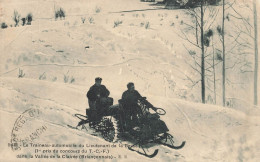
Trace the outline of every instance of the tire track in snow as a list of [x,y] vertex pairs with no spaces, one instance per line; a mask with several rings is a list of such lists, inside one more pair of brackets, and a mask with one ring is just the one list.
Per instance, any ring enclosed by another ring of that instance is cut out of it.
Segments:
[[20,66],[4,73],[0,74],[0,77],[4,75],[14,71],[22,67],[32,67],[37,66],[35,67],[40,66],[53,66],[68,67],[75,68],[73,67],[78,68],[78,67],[85,68],[96,68],[111,67],[121,65],[127,63],[131,61],[139,60],[143,60],[143,58],[133,58],[135,59],[130,59],[125,61],[113,64],[101,65],[76,65],[60,64],[47,64],[49,63],[45,64],[29,64]]
[[[57,110],[58,111],[62,112],[70,116],[74,117],[74,113],[79,113],[79,110],[74,109],[69,106],[59,103],[54,100],[49,99],[45,99],[34,95],[19,91],[13,88],[4,87],[2,84],[0,87],[6,89],[10,91],[14,91],[22,95],[28,96],[34,98],[38,100],[42,100],[54,103],[53,107],[46,107],[46,106],[39,110],[45,110],[47,109],[51,111],[55,111],[57,114]],[[11,114],[15,114],[14,113],[18,115],[18,116],[22,114],[15,112],[17,111],[11,111],[5,110],[1,108],[0,107],[0,111],[7,112]],[[47,122],[50,123],[64,127],[68,128],[67,127],[67,126],[49,121]],[[56,108],[54,105],[62,106],[63,108]],[[70,111],[66,111],[67,109],[67,108],[71,110],[74,112],[71,113]],[[59,113],[58,113],[59,115],[61,114]],[[33,105],[36,106],[38,105]],[[43,120],[46,121],[48,120]],[[32,107],[31,105],[30,107]],[[65,106],[66,108],[64,108]]]
[[25,29],[24,29],[16,35],[14,39],[13,39],[8,43],[7,43],[3,49],[4,50],[6,50],[7,47],[11,45],[14,41],[18,39],[19,36],[20,38],[20,35],[24,33],[28,28],[28,26],[26,26]]
[[[36,121],[49,124],[49,125],[59,128],[63,128],[68,129],[67,125],[60,124],[47,120],[35,118]],[[75,134],[81,137],[89,137],[98,139],[101,139],[88,133],[86,133],[80,130],[76,130],[70,129],[74,132],[75,131],[76,133]],[[12,114],[14,114],[14,113],[18,115],[18,116],[21,115],[20,113],[8,111],[0,109],[0,111]]]
[[198,132],[198,131],[194,129],[188,116],[185,112],[181,110],[181,109],[177,104],[173,102],[173,103],[178,110],[178,111],[182,113],[182,114],[185,118],[186,119],[190,129],[191,130],[195,133],[199,135],[204,137],[212,139],[210,138],[212,137],[210,137]]
[[[13,88],[3,87],[5,86],[0,86],[2,88],[12,91],[14,91],[21,94],[26,96],[26,95],[36,99],[41,100],[52,102],[57,105],[68,108],[69,109],[73,111],[74,111],[78,112],[79,110],[71,108],[71,107],[57,102],[57,101],[50,99],[47,98],[47,99],[36,96],[35,95],[23,92],[22,93],[20,89],[19,91]],[[67,112],[67,113],[71,115],[71,113]],[[60,110],[63,111],[62,107]]]

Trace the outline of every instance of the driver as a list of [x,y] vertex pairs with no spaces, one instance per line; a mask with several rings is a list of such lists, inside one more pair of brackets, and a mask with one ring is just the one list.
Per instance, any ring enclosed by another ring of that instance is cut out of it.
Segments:
[[134,83],[131,82],[127,84],[128,91],[127,89],[122,95],[122,100],[126,102],[128,107],[136,106],[138,101],[138,99],[142,98],[142,97],[136,89],[135,91],[135,88]]
[[124,111],[126,120],[136,121],[136,123],[138,119],[137,117],[141,112],[141,110],[138,104],[138,100],[141,99],[142,99],[142,97],[138,91],[136,90],[135,89],[134,83],[131,82],[127,84],[128,91],[127,89],[122,95],[122,99]]

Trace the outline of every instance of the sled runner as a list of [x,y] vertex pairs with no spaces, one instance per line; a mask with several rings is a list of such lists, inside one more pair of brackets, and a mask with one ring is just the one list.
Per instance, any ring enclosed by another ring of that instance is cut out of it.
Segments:
[[[136,117],[130,116],[125,108],[122,100],[119,100],[119,104],[110,106],[102,112],[97,112],[94,110],[87,109],[86,116],[79,114],[74,115],[81,120],[75,128],[79,128],[80,126],[84,129],[86,129],[86,125],[88,124],[90,128],[94,129],[95,131],[100,132],[101,136],[107,141],[112,142],[117,142],[118,140],[131,142],[133,144],[127,147],[130,150],[136,152],[141,155],[151,158],[155,157],[158,153],[158,148],[151,153],[147,150],[152,148],[148,146],[153,144],[158,144],[166,146],[172,149],[180,149],[184,147],[186,141],[184,141],[179,145],[175,145],[174,140],[172,135],[168,133],[168,129],[165,123],[160,119],[160,115],[165,115],[166,111],[161,108],[156,108],[144,98],[138,99],[138,113]],[[154,113],[150,113],[149,108],[156,112]]]

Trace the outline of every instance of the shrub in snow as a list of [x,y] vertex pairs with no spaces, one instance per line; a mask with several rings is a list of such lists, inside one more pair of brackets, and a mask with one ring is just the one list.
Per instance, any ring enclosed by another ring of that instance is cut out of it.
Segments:
[[26,23],[26,18],[22,18],[21,21],[22,19],[22,25],[23,27]]
[[64,75],[64,83],[74,83],[75,82],[75,78],[73,76],[71,77],[68,75]]
[[67,83],[69,80],[69,76],[65,75],[64,76],[64,83]]
[[46,79],[46,75],[45,72],[39,76],[39,80],[45,80]]
[[74,83],[75,82],[75,78],[73,77],[71,77],[70,83]]
[[4,29],[8,27],[8,25],[4,22],[1,23],[1,28]]
[[32,19],[33,21],[33,16],[30,12],[26,17],[27,25],[31,25]]
[[116,20],[118,21],[114,21],[114,28],[123,23],[123,21],[122,21]]
[[54,83],[57,79],[57,77],[54,77],[52,80]]
[[25,75],[25,73],[23,72],[24,71],[19,68],[19,71],[18,78],[23,78]]
[[145,27],[145,29],[149,29],[150,27],[150,23],[148,22],[146,22]]
[[81,20],[84,25],[86,18],[85,17],[81,17]]
[[19,13],[15,10],[13,15],[13,19],[15,23],[15,27],[19,25],[20,20],[20,16],[21,17]]
[[89,17],[88,20],[90,24],[93,24],[94,22],[94,18],[93,17]]
[[96,13],[100,13],[101,12],[101,8],[100,7],[96,7],[95,11]]
[[66,16],[65,13],[64,9],[60,8],[60,9],[55,11],[55,20],[59,18],[62,19],[63,18],[64,20]]

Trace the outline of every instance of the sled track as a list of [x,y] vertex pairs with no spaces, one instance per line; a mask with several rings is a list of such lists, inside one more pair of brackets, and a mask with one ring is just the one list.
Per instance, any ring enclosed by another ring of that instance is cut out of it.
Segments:
[[211,137],[205,136],[205,135],[200,133],[192,127],[191,121],[190,120],[186,113],[181,110],[179,106],[175,103],[174,103],[176,107],[183,115],[187,121],[190,129],[195,133],[204,137],[209,138]]
[[5,72],[1,74],[0,75],[1,76],[2,76],[9,73],[14,71],[22,67],[29,67],[46,66],[54,66],[63,67],[80,68],[100,68],[111,67],[125,64],[132,61],[139,60],[143,60],[143,58],[135,58],[133,59],[125,60],[125,61],[117,63],[104,65],[82,65],[66,64],[54,64],[56,63],[52,64],[50,63],[34,64],[29,64],[20,66],[9,71]]

